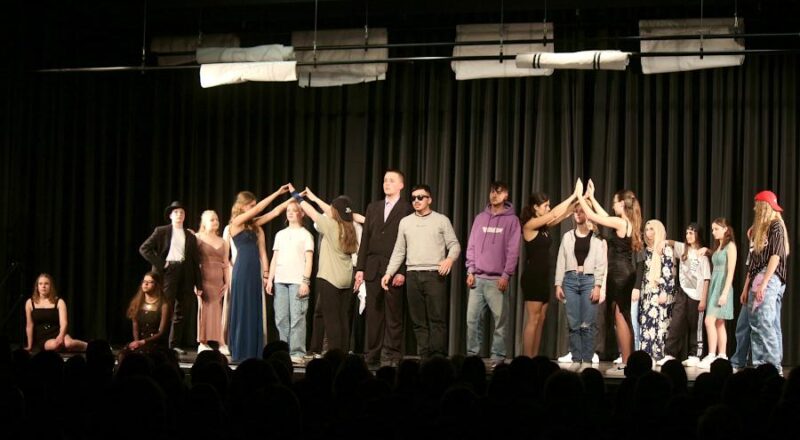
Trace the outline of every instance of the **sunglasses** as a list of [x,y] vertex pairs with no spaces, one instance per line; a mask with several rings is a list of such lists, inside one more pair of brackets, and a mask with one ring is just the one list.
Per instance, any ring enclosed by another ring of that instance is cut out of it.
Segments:
[[421,201],[430,197],[427,195],[412,195],[411,198],[412,201]]

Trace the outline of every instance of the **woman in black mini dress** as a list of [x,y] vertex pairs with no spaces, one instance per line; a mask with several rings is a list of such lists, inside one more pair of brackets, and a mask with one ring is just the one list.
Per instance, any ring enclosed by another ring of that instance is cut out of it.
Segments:
[[537,192],[530,196],[527,205],[523,207],[521,215],[522,231],[526,258],[521,279],[521,284],[525,305],[526,317],[523,332],[523,355],[531,357],[538,355],[540,346],[544,320],[546,316],[549,299],[554,288],[551,249],[552,239],[547,229],[556,225],[571,215],[573,204],[578,194],[575,192],[551,210],[549,197],[545,193]]

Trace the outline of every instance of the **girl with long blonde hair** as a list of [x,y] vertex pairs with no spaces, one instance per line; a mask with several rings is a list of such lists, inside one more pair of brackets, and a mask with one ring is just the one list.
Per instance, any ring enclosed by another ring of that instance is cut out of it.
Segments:
[[196,234],[203,287],[202,292],[198,299],[198,328],[197,332],[198,352],[210,349],[208,341],[216,341],[220,346],[220,352],[229,352],[223,337],[223,301],[228,292],[230,286],[229,255],[230,250],[228,243],[219,236],[219,218],[215,211],[207,210],[202,213],[199,230]]
[[640,349],[650,354],[654,360],[658,361],[665,357],[665,342],[671,315],[671,307],[674,302],[675,275],[674,270],[674,255],[672,247],[662,245],[666,239],[666,231],[664,225],[658,220],[653,219],[645,223],[644,234],[646,246],[644,250],[644,259],[639,266],[640,271],[636,285],[632,292],[631,301],[638,302],[639,310],[638,314],[640,330]]
[[787,229],[782,215],[783,209],[778,203],[776,195],[770,191],[761,191],[754,197],[754,219],[752,227],[753,249],[749,259],[745,284],[740,300],[743,305],[741,313],[746,315],[752,330],[751,339],[751,351],[753,366],[769,363],[781,370],[783,350],[781,322],[780,324],[782,299],[786,286],[787,269],[786,259],[790,253],[790,247]]
[[86,342],[72,338],[67,332],[68,328],[68,316],[66,302],[58,296],[54,280],[50,274],[42,273],[37,277],[31,297],[25,303],[27,345],[25,349],[29,351],[49,350],[54,351],[86,351]]
[[267,197],[258,202],[253,194],[247,191],[239,193],[231,209],[230,232],[231,240],[238,250],[232,273],[229,310],[230,314],[228,330],[229,345],[232,358],[236,362],[260,357],[264,346],[266,328],[264,292],[265,284],[269,274],[265,235],[260,226],[279,216],[288,204],[289,199],[263,216],[257,217],[272,201],[280,195],[289,192],[290,185],[286,184]]

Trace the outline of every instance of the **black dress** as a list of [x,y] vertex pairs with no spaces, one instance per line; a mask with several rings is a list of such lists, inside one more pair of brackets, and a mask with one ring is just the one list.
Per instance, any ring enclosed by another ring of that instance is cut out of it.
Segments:
[[631,305],[631,294],[635,284],[636,274],[636,269],[633,260],[632,242],[631,237],[620,238],[615,231],[611,231],[607,240],[608,247],[607,256],[608,265],[607,284],[607,299],[609,304],[614,303],[618,306],[629,327],[632,328],[631,323],[630,309]]
[[[136,339],[143,340],[153,337],[158,334],[162,316],[162,305],[161,301],[158,301],[153,309],[146,308],[144,303],[137,313],[138,334]],[[163,337],[168,333],[167,332],[158,339],[148,342],[147,346],[157,346],[162,345],[166,346],[167,338]]]
[[[31,317],[34,324],[33,331],[33,337],[32,350],[36,351],[40,351],[44,349],[44,345],[47,340],[56,338],[60,331],[60,325],[59,314],[57,306],[50,308],[37,308],[33,300],[31,300],[32,309],[31,313]],[[57,298],[56,305],[58,300]]]
[[535,301],[545,303],[549,302],[554,287],[552,261],[550,250],[552,243],[552,239],[549,234],[547,228],[542,228],[534,239],[529,241],[524,241],[526,253],[526,258],[521,283],[524,301]]

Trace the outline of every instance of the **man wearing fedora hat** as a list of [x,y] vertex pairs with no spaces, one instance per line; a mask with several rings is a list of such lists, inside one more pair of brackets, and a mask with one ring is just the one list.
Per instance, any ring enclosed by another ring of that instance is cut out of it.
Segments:
[[169,342],[169,347],[183,353],[182,347],[194,346],[195,340],[193,334],[196,330],[196,299],[192,292],[195,287],[200,295],[202,288],[202,278],[200,273],[198,247],[196,239],[193,233],[184,229],[185,207],[178,201],[173,201],[165,210],[165,216],[170,219],[171,224],[156,227],[152,234],[140,247],[139,252],[152,266],[152,270],[164,278],[164,294],[174,305]]

